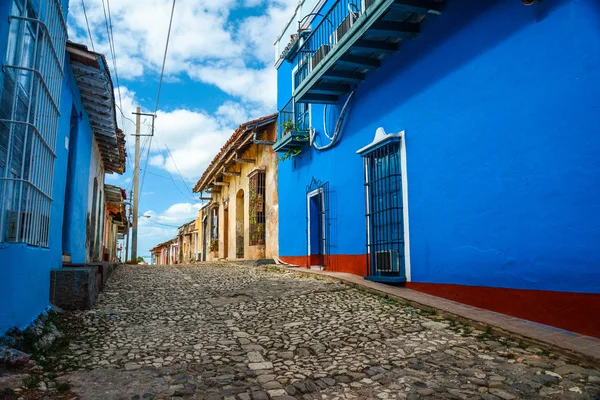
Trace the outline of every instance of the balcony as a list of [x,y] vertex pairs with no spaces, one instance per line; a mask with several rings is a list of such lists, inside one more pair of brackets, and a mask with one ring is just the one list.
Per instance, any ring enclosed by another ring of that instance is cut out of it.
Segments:
[[295,103],[335,104],[340,97],[349,93],[361,82],[365,80],[367,72],[378,69],[382,60],[386,55],[397,52],[402,41],[418,36],[421,23],[428,15],[440,15],[443,0],[336,0],[326,14],[314,14],[321,19],[298,48],[298,65],[293,96]]
[[278,133],[277,140],[273,147],[276,152],[286,152],[290,150],[301,148],[309,142],[309,120],[308,105],[296,103],[291,99],[279,112],[278,117]]

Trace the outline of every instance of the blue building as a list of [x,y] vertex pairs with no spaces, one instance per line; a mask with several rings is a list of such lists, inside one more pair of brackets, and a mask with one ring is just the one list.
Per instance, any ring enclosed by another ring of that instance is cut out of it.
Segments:
[[125,158],[124,135],[117,130],[111,79],[103,55],[87,51],[83,45],[67,44],[66,16],[68,0],[10,0],[0,4],[0,54],[2,65],[0,84],[0,271],[0,334],[10,327],[24,327],[49,306],[51,268],[62,268],[63,260],[81,263],[102,259],[105,231],[114,227],[105,227],[106,207],[103,196],[105,172],[124,172]]
[[357,274],[371,280],[397,284],[461,302],[600,337],[600,181],[600,3],[594,0],[533,1],[509,1],[307,0],[301,3],[276,42],[279,116],[280,130],[274,149],[280,153],[279,177],[280,255],[283,260],[303,266]]

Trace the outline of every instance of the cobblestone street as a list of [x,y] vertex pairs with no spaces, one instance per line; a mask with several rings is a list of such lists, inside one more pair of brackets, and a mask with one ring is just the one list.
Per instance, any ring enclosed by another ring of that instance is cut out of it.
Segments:
[[67,377],[73,391],[84,399],[304,399],[374,398],[383,399],[411,399],[429,398],[507,400],[519,398],[578,399],[597,399],[600,392],[600,373],[535,347],[529,347],[522,341],[496,337],[424,311],[332,281],[301,276],[271,267],[254,267],[215,264],[188,266],[122,266],[117,269],[92,311],[71,314],[71,320],[79,332],[60,362],[73,370]]

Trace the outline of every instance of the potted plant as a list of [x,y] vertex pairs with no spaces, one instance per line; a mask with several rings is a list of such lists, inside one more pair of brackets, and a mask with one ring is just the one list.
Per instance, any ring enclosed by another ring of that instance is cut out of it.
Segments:
[[288,119],[288,120],[284,122],[280,125],[283,129],[283,133],[282,136],[286,136],[289,133],[297,130],[297,128],[295,124],[292,120],[293,119]]
[[209,251],[212,252],[217,252],[218,250],[219,245],[218,243],[218,239],[214,238],[216,239],[212,239],[209,245]]
[[265,230],[264,223],[259,223],[257,226],[257,233],[258,239],[257,241],[258,245],[264,245],[264,234]]

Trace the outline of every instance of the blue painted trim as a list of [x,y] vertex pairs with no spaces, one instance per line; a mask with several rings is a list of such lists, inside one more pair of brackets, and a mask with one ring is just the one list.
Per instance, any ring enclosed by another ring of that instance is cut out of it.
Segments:
[[396,277],[376,276],[367,276],[363,279],[370,281],[382,283],[406,283],[406,278],[400,277]]

